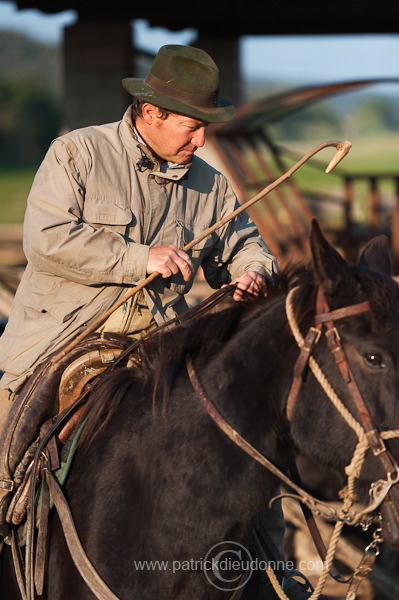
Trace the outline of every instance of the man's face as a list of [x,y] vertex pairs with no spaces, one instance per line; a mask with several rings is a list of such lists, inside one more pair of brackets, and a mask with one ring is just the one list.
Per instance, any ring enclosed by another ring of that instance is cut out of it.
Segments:
[[143,122],[144,128],[140,127],[141,119],[136,123],[139,132],[143,137],[147,144],[157,156],[166,161],[179,164],[185,164],[190,162],[195,151],[205,143],[205,131],[208,124],[206,122],[190,117],[178,114],[172,113],[165,118],[161,118],[159,109],[152,105],[145,105],[143,108]]

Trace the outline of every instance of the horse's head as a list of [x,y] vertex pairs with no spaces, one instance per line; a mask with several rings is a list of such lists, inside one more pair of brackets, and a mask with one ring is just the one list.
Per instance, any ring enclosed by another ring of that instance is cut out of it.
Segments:
[[[355,489],[361,501],[369,506],[363,520],[379,513],[385,542],[399,549],[399,486],[398,482],[399,444],[399,373],[399,286],[391,277],[391,264],[385,236],[380,236],[369,242],[363,251],[357,265],[350,266],[323,236],[315,220],[310,238],[317,293],[311,297],[316,305],[316,313],[309,314],[298,324],[286,305],[292,330],[302,348],[295,369],[296,374],[287,405],[293,439],[309,456],[348,476],[349,492]],[[299,288],[293,291],[292,304],[295,308],[295,293],[302,294]],[[310,427],[317,435],[307,436]]]

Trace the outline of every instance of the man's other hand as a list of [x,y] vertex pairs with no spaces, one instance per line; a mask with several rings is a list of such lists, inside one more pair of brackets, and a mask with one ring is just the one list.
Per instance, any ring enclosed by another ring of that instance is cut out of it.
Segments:
[[252,271],[247,271],[233,282],[237,284],[237,287],[233,295],[233,299],[238,301],[245,299],[247,293],[251,294],[255,296],[267,296],[267,282],[266,278],[262,275],[256,272]]

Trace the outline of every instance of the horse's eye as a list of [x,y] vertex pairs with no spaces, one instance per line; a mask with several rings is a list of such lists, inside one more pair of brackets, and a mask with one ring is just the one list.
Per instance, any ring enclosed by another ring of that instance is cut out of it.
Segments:
[[383,359],[381,355],[376,353],[368,353],[363,356],[365,364],[370,367],[372,368],[379,369],[384,369],[386,366]]

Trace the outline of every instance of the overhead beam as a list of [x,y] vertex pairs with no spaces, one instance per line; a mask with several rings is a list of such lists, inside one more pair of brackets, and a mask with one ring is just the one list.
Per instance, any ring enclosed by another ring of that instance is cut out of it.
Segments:
[[19,9],[36,8],[47,13],[56,13],[66,10],[76,10],[80,18],[88,18],[97,20],[110,18],[131,20],[138,19],[147,19],[151,26],[161,26],[176,32],[189,27],[206,30],[210,34],[227,35],[277,35],[346,34],[394,34],[399,32],[399,3],[392,0],[381,0],[377,3],[370,0],[335,0],[330,4],[316,0],[287,0],[278,3],[267,1],[261,3],[257,0],[220,0],[216,3],[212,0],[205,0],[190,7],[190,11],[183,10],[166,11],[164,2],[154,0],[151,4],[128,2],[124,0],[114,0],[111,5],[97,3],[94,10],[91,3],[82,0],[16,0]]

